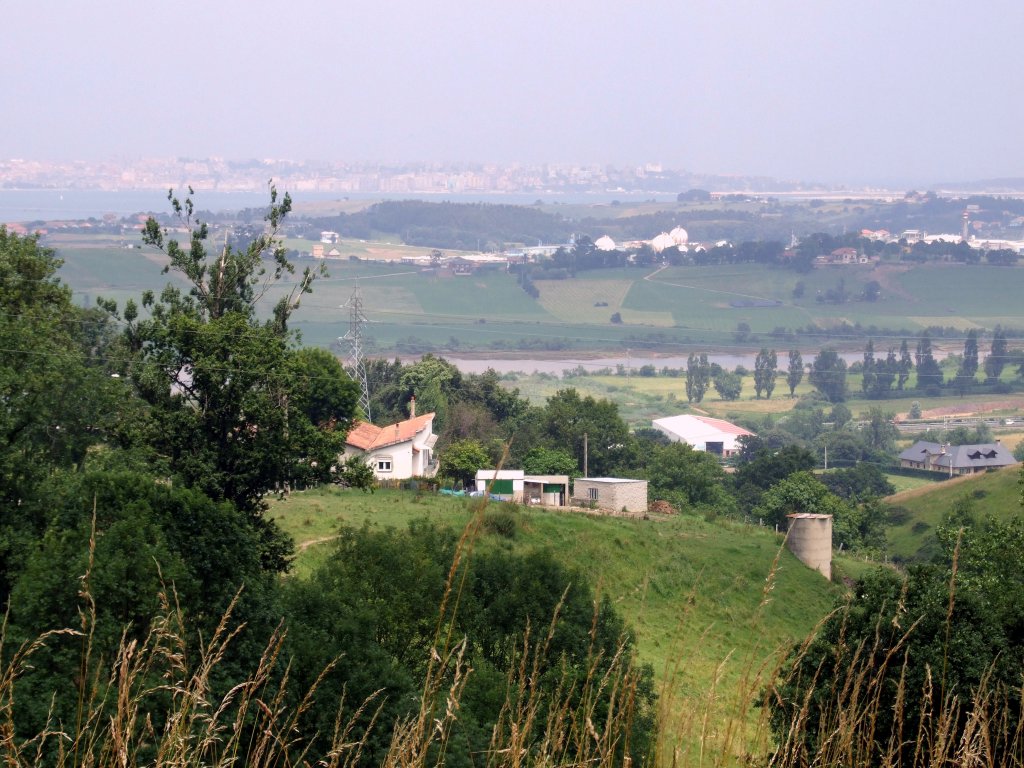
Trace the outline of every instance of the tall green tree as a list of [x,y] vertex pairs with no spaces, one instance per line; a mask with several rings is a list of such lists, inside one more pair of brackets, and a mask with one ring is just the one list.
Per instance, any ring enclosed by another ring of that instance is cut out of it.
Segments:
[[939,388],[943,382],[943,375],[940,367],[933,354],[931,339],[929,334],[926,330],[918,340],[915,355],[915,362],[917,373],[917,389]]
[[294,442],[301,446],[304,454],[293,467],[293,482],[306,486],[319,483],[340,481],[348,487],[357,476],[363,483],[367,478],[366,474],[358,475],[359,467],[354,461],[345,468],[337,464],[339,442],[348,432],[358,408],[359,388],[344,370],[339,360],[331,353],[319,348],[303,348],[296,351],[290,363],[294,381],[291,397],[296,410],[302,416],[292,421]]
[[418,416],[429,413],[435,413],[434,424],[436,429],[443,430],[447,424],[449,413],[449,398],[443,391],[440,384],[437,380],[432,380],[421,387],[416,394],[416,412]]
[[976,329],[970,329],[965,340],[963,358],[955,376],[955,384],[961,398],[976,384],[975,378],[979,365],[979,353]]
[[863,430],[863,438],[872,449],[891,454],[895,449],[895,443],[900,433],[894,422],[894,414],[885,411],[877,407],[871,407],[868,412],[866,423]]
[[755,513],[768,524],[777,525],[784,531],[786,524],[786,516],[792,513],[829,514],[841,517],[847,510],[841,500],[833,494],[809,471],[798,471],[783,479],[765,492]]
[[1001,325],[997,325],[994,332],[989,355],[984,359],[984,368],[987,381],[992,382],[998,381],[1008,360],[1008,346],[1006,333]]
[[144,418],[142,406],[124,379],[112,377],[107,358],[107,346],[116,335],[105,313],[73,306],[70,289],[57,277],[61,263],[52,250],[42,247],[36,237],[21,237],[0,227],[0,444],[0,603],[5,603],[15,575],[23,563],[30,544],[44,531],[47,519],[45,504],[35,503],[40,489],[52,473],[81,471],[88,460],[102,453],[109,455],[132,443]]
[[698,356],[694,353],[690,353],[687,363],[686,378],[686,393],[688,402],[701,402],[711,383],[711,370],[706,353],[702,353]]
[[401,385],[405,388],[407,396],[418,395],[430,385],[436,385],[446,397],[460,386],[462,379],[462,375],[458,368],[443,358],[428,354],[414,363],[402,367],[400,377]]
[[739,399],[742,389],[743,378],[738,374],[722,369],[714,376],[714,386],[722,400],[730,401],[734,401]]
[[876,396],[883,398],[889,396],[896,380],[899,368],[899,363],[896,356],[895,348],[890,347],[885,360],[879,363],[876,367],[876,371],[875,388]]
[[120,444],[129,428],[130,392],[122,381],[112,379],[104,355],[112,333],[106,314],[81,309],[71,304],[71,291],[56,275],[61,264],[52,250],[42,247],[35,237],[19,237],[0,227],[0,392],[0,498],[15,501],[31,491],[33,485],[56,468],[80,468],[90,447],[102,443]]
[[775,387],[778,365],[776,351],[762,348],[755,359],[754,382],[756,397],[759,400],[764,392],[766,399],[770,399]]
[[468,488],[473,481],[478,470],[492,466],[493,462],[484,446],[476,440],[467,440],[456,441],[447,446],[440,454],[439,465],[439,471],[442,477],[449,478],[462,484]]
[[734,505],[724,487],[726,477],[719,460],[714,454],[695,450],[686,443],[671,443],[670,445],[655,447],[645,473],[650,481],[652,498],[666,499],[680,507],[706,506],[714,508],[716,512],[722,512]]
[[[45,532],[26,547],[26,562],[11,594],[9,630],[16,642],[31,641],[56,627],[80,626],[86,607],[83,590],[87,589],[93,605],[88,642],[98,680],[117,680],[112,672],[122,640],[142,643],[161,613],[161,598],[173,584],[173,601],[180,607],[188,653],[197,653],[203,637],[208,640],[233,602],[233,619],[248,626],[230,646],[212,682],[218,696],[257,665],[266,640],[281,617],[274,607],[276,579],[262,567],[258,537],[244,514],[227,502],[216,503],[197,491],[159,482],[152,476],[131,472],[85,472],[52,476],[42,490],[48,517]],[[79,676],[86,641],[80,636],[55,636],[35,658],[32,670],[18,685],[24,707],[19,714],[19,726],[27,733],[36,734],[50,721],[74,722],[80,696],[89,684]],[[145,710],[159,722],[162,712]],[[147,683],[157,687],[162,681],[154,677]]]
[[796,389],[802,381],[804,374],[804,369],[801,355],[799,351],[794,349],[789,351],[789,359],[787,377],[787,382],[790,392],[790,397],[794,397]]
[[877,373],[877,364],[875,358],[873,340],[868,338],[863,355],[862,372],[862,391],[867,395],[872,396],[876,393]]
[[847,395],[846,373],[847,369],[846,363],[833,348],[828,347],[821,350],[813,361],[809,377],[810,383],[833,404],[844,401]]
[[908,340],[902,339],[900,349],[900,355],[897,372],[897,390],[903,391],[913,369],[914,365],[909,349]]
[[536,446],[525,455],[522,462],[522,468],[527,474],[536,475],[566,475],[573,478],[579,476],[580,470],[574,457],[566,451],[555,448],[547,448],[543,446]]
[[560,390],[548,399],[540,417],[543,430],[542,439],[548,447],[571,451],[579,466],[585,468],[584,455],[586,451],[587,472],[588,476],[598,476],[609,473],[628,444],[629,432],[627,426],[620,416],[617,404],[605,399],[596,399],[588,395],[582,398],[575,388]]
[[[191,194],[182,201],[169,194],[173,212],[188,233],[188,245],[182,245],[150,217],[143,232],[144,242],[168,255],[167,271],[175,272],[186,284],[185,290],[170,283],[158,297],[148,291],[141,301],[149,316],[140,318],[132,301],[125,308],[127,346],[135,353],[129,370],[139,393],[149,404],[153,429],[149,441],[175,478],[217,500],[228,500],[249,516],[262,541],[266,567],[283,570],[291,545],[272,522],[263,517],[265,493],[288,486],[312,463],[329,468],[343,448],[345,429],[335,427],[353,417],[354,402],[347,411],[339,400],[334,427],[315,423],[317,409],[310,410],[309,379],[312,361],[296,356],[297,337],[288,329],[289,320],[321,272],[307,268],[298,276],[279,237],[292,203],[287,194],[281,200],[272,186],[264,230],[242,250],[227,246],[209,250],[209,226],[197,218]],[[344,376],[339,367],[329,372],[316,368],[328,379],[317,384],[326,388],[343,386]],[[259,315],[259,303],[274,288],[280,297],[265,316]]]

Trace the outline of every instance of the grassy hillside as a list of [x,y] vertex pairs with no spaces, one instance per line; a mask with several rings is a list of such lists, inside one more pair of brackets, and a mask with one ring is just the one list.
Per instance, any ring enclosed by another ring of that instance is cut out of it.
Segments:
[[[609,595],[637,632],[639,651],[665,686],[665,697],[674,716],[678,716],[683,698],[713,696],[713,678],[721,676],[721,701],[714,705],[726,711],[740,694],[740,685],[751,664],[755,671],[779,649],[806,635],[828,610],[841,590],[779,549],[781,541],[772,531],[737,524],[706,521],[688,516],[646,521],[537,510],[517,511],[517,531],[513,540],[485,533],[477,546],[526,551],[544,547],[569,566],[580,569],[598,590]],[[410,519],[426,517],[442,525],[465,526],[474,512],[467,500],[395,491],[377,491],[374,495],[328,489],[296,494],[272,505],[270,514],[300,542],[295,575],[300,578],[331,553],[329,538],[339,523],[404,527]],[[839,565],[847,573],[865,567],[861,564]],[[682,723],[671,727],[681,733]]]
[[886,499],[886,503],[894,512],[894,523],[888,531],[889,554],[905,560],[920,557],[928,557],[933,551],[933,536],[936,526],[940,526],[957,504],[968,503],[976,517],[992,516],[1002,519],[1016,518],[1022,514],[1020,481],[1021,471],[1019,465],[991,472],[949,480],[899,493]]

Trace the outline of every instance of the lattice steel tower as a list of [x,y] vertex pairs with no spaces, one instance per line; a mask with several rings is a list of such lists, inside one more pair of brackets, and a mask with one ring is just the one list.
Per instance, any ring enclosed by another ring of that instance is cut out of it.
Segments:
[[339,341],[348,342],[349,352],[345,367],[350,376],[359,386],[361,391],[359,403],[364,419],[372,424],[368,383],[363,353],[363,338],[362,333],[363,327],[367,320],[363,312],[360,288],[357,282],[351,297],[343,307],[350,309],[349,330]]

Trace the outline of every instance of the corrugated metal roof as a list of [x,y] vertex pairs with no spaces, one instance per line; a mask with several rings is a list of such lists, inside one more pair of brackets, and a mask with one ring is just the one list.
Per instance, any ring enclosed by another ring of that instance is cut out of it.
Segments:
[[654,426],[670,431],[686,440],[701,441],[722,434],[737,436],[752,435],[750,431],[722,419],[688,414],[674,416],[657,419],[652,422]]

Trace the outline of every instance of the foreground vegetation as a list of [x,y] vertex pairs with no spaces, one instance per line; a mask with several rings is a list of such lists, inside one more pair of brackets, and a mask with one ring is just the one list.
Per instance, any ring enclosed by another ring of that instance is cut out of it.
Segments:
[[[8,703],[52,653],[50,646],[77,648],[86,674],[74,729],[49,727],[27,742],[15,736],[17,708],[4,708],[9,734],[0,745],[13,765],[213,764],[299,765],[323,753],[325,765],[463,765],[467,744],[483,739],[470,753],[492,765],[618,765],[648,727],[641,702],[652,690],[625,661],[629,638],[593,653],[607,630],[606,600],[577,603],[567,592],[548,606],[556,621],[524,636],[521,649],[497,643],[517,660],[495,692],[501,713],[493,729],[475,732],[481,687],[495,683],[486,667],[470,661],[472,644],[458,615],[472,616],[476,580],[466,559],[495,563],[494,576],[518,583],[491,596],[491,609],[521,600],[535,566],[515,567],[517,553],[559,538],[532,527],[574,528],[597,527],[589,546],[603,560],[609,541],[621,540],[659,568],[671,564],[638,542],[665,525],[685,535],[664,552],[685,561],[701,550],[708,558],[686,600],[671,594],[671,579],[638,592],[630,561],[608,572],[609,600],[650,615],[672,612],[686,638],[666,653],[658,738],[647,758],[654,764],[747,764],[751,759],[775,766],[860,764],[931,765],[977,761],[986,765],[1013,765],[1020,745],[1020,695],[1011,686],[1021,667],[1015,656],[989,664],[1002,614],[1012,621],[1017,582],[988,576],[1022,556],[1020,529],[976,529],[944,541],[950,568],[915,572],[908,581],[879,572],[858,585],[849,604],[826,616],[806,642],[771,648],[779,617],[806,621],[807,611],[777,612],[799,599],[800,568],[810,583],[821,579],[785,557],[769,564],[766,580],[732,581],[739,605],[706,578],[726,575],[710,564],[717,557],[742,568],[753,561],[743,550],[716,549],[715,539],[730,536],[696,520],[619,521],[464,506],[447,498],[443,505],[391,492],[354,515],[378,512],[394,523],[413,513],[466,522],[463,537],[447,536],[429,523],[415,523],[412,539],[400,531],[341,529],[337,552],[310,581],[295,582],[290,600],[331,602],[324,620],[344,626],[345,604],[333,596],[388,597],[383,629],[397,653],[409,652],[423,670],[422,686],[392,731],[393,704],[379,693],[337,689],[335,673],[356,663],[379,684],[384,669],[353,642],[337,659],[323,632],[308,623],[290,626],[297,639],[274,632],[254,671],[225,693],[219,676],[248,629],[237,630],[229,615],[199,648],[188,639],[188,620],[163,591],[147,635],[121,647],[109,668],[99,657],[94,637],[99,623],[90,564],[81,587],[82,623],[21,646],[10,658],[0,693]],[[321,503],[326,514],[349,509],[352,492],[296,496],[274,508],[278,513],[293,503]],[[686,628],[718,612],[735,650],[711,664],[721,632],[712,627],[689,635]],[[578,667],[566,667],[564,654],[575,624],[592,660]],[[990,605],[981,624],[979,597],[995,587],[1003,596],[998,612]],[[301,659],[310,653],[324,661],[324,674],[305,678]],[[705,665],[710,679],[692,679],[685,671],[693,663]],[[421,609],[438,602],[440,613],[420,625]],[[405,633],[418,625],[428,644],[422,649]],[[983,545],[995,532],[1004,545],[994,550]],[[292,658],[293,672],[282,675],[284,659]],[[528,554],[522,564],[544,562]],[[627,593],[613,598],[617,582]]]

